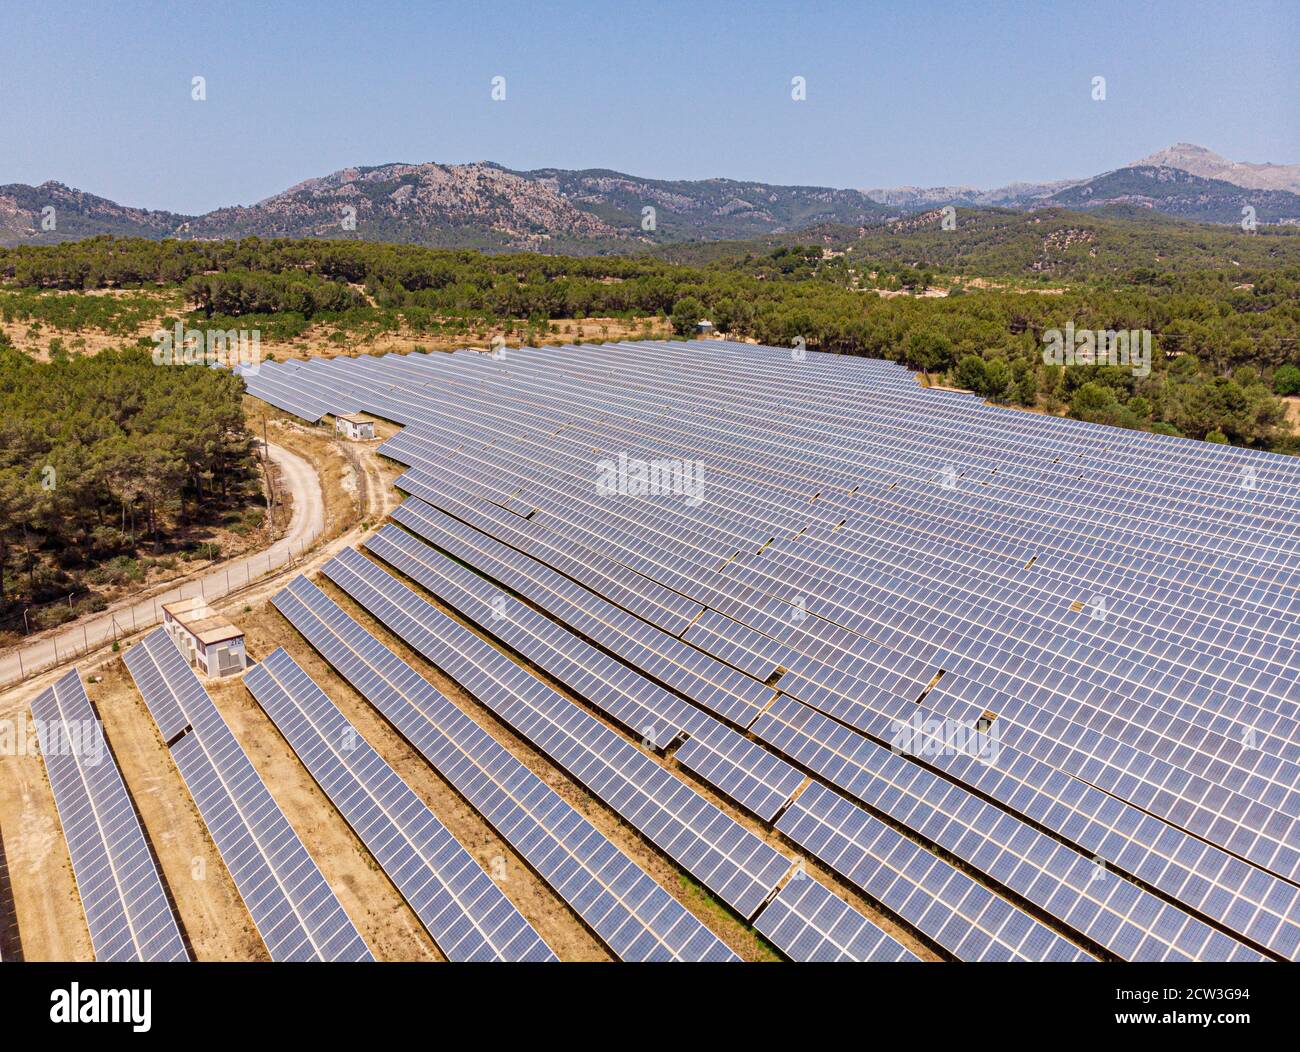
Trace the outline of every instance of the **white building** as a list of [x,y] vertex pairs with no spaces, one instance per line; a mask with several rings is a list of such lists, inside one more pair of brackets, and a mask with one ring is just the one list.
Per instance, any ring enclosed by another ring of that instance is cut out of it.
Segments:
[[359,415],[343,414],[336,417],[336,433],[345,435],[349,439],[355,441],[373,440],[375,436],[374,422]]
[[201,597],[192,597],[163,605],[164,626],[189,664],[204,676],[223,676],[242,672],[247,665],[244,632],[210,608]]

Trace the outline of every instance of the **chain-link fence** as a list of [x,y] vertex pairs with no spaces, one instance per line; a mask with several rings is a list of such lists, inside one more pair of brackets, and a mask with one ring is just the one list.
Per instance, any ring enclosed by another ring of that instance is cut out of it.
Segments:
[[295,541],[277,550],[275,546],[260,555],[242,557],[226,568],[215,568],[158,595],[132,602],[113,610],[88,614],[44,636],[0,652],[0,689],[6,688],[34,675],[59,666],[161,623],[164,604],[198,596],[211,603],[231,595],[278,572],[294,568],[322,535],[318,531],[300,542]]

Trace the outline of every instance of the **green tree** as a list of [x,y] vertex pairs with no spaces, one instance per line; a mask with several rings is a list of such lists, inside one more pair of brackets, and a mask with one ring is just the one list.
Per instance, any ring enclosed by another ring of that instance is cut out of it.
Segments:
[[1300,367],[1287,363],[1276,369],[1273,376],[1274,392],[1280,396],[1300,395]]
[[705,308],[699,299],[692,296],[687,296],[677,301],[672,307],[671,320],[674,331],[680,335],[693,336],[697,334],[698,323],[704,318]]
[[983,393],[985,389],[986,379],[985,361],[980,357],[972,354],[963,356],[957,364],[954,375],[954,380],[957,386],[979,393]]

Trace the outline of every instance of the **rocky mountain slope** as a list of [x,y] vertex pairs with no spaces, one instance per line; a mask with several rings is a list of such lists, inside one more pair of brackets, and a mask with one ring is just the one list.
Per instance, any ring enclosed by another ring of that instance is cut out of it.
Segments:
[[1288,165],[1231,161],[1201,146],[1187,143],[1179,143],[1134,162],[1131,167],[1155,166],[1175,168],[1203,178],[1221,180],[1245,188],[1267,190],[1279,190],[1300,193],[1300,164]]
[[10,245],[28,242],[51,243],[101,234],[149,237],[164,237],[176,231],[189,217],[167,212],[128,207],[53,181],[48,181],[38,186],[20,184],[0,185],[0,244]]
[[1088,179],[1046,183],[1015,183],[989,191],[966,186],[861,190],[779,185],[729,179],[655,180],[604,169],[512,171],[496,164],[393,164],[345,169],[306,181],[252,205],[225,207],[198,217],[132,208],[56,183],[0,186],[0,244],[46,243],[101,234],[155,238],[328,237],[500,250],[563,252],[624,252],[677,243],[762,238],[828,225],[874,228],[891,219],[948,205],[1026,210],[1050,207],[1087,210],[1112,205],[1134,206],[1198,222],[1240,223],[1244,206],[1254,207],[1258,223],[1300,223],[1300,191],[1299,166],[1238,164],[1198,147],[1180,144],[1151,157],[1168,163],[1134,165]]

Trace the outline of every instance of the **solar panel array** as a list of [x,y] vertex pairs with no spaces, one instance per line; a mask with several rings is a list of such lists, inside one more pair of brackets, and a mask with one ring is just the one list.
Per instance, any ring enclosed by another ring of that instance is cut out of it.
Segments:
[[424,600],[353,549],[347,549],[322,567],[325,574],[405,641],[458,682],[476,698],[555,761],[742,917],[751,918],[773,893],[793,863],[604,724],[544,684],[510,658]]
[[316,423],[330,411],[329,403],[307,391],[295,380],[293,367],[287,364],[273,371],[270,362],[251,369],[246,366],[238,366],[233,370],[245,380],[246,392],[300,418],[309,423]]
[[[803,850],[833,853],[842,880],[878,886],[885,827],[925,854],[956,853],[975,880],[969,903],[932,887],[933,913],[905,919],[951,953],[1061,956],[1052,929],[1121,958],[1300,959],[1300,660],[1294,628],[1300,609],[1300,466],[1288,458],[990,407],[970,395],[924,388],[895,363],[734,344],[695,341],[511,350],[499,358],[468,352],[346,360],[304,365],[351,405],[405,425],[381,449],[410,467],[397,485],[428,503],[408,502],[393,518],[627,666],[816,780],[792,804],[760,805]],[[992,727],[997,750],[978,758],[950,749],[883,759],[900,726]],[[1046,935],[1005,930],[972,904],[985,893],[1013,908],[1022,901],[1047,920]],[[695,765],[723,762],[685,735]],[[853,825],[852,837],[825,831],[830,814]],[[676,488],[645,495],[648,481],[677,478]],[[621,488],[602,483],[621,464]]]
[[734,953],[531,770],[308,581],[300,576],[273,598],[274,605],[344,678],[348,680],[500,834],[621,960],[632,961],[720,961],[736,959]]
[[[679,761],[739,803],[770,821],[784,808],[803,779],[793,767],[696,708],[687,712],[671,710],[664,717],[670,725],[686,728],[692,736],[677,754]],[[372,538],[367,547],[383,555],[425,587],[467,616],[481,618],[485,629],[506,640],[545,667],[545,658],[505,627],[520,618],[519,604],[474,575],[389,526]],[[394,588],[353,551],[340,557],[352,566],[352,573],[375,579],[380,592]],[[1061,954],[1075,953],[1075,948],[1050,933],[1038,921],[1016,909],[1026,920],[1029,930],[1051,936],[1045,943]],[[956,954],[966,948],[962,941],[952,939],[952,931],[924,931],[940,946]],[[537,570],[526,556],[516,553],[505,561],[525,577]],[[913,890],[913,907],[926,900],[934,891],[918,883]],[[348,590],[348,573],[331,573],[328,564],[325,571]],[[956,873],[949,864],[935,858],[936,874]],[[1005,948],[992,943],[982,949],[999,960]],[[484,560],[474,560],[467,549],[462,550],[472,565],[482,568]],[[568,682],[581,691],[582,681],[571,677]],[[643,635],[659,631],[642,624]],[[915,846],[915,859],[924,856],[924,849]]]
[[137,813],[76,668],[30,702],[39,742],[66,841],[96,960],[103,961],[181,961],[190,959]]
[[166,632],[159,627],[125,652],[124,661],[171,751],[171,755],[273,960],[361,961],[374,957],[207,693]]
[[278,649],[244,674],[245,684],[326,793],[396,885],[446,957],[452,961],[554,961],[556,956],[487,874],[425,804],[359,733],[330,699],[283,649]]

